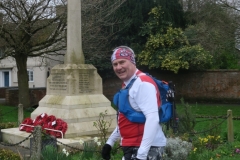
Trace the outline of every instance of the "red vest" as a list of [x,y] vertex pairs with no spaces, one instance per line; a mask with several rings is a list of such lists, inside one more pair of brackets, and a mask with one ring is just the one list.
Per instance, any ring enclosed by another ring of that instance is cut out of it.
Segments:
[[[144,129],[144,124],[140,123],[135,123],[131,122],[121,113],[119,113],[118,119],[118,123],[119,129],[121,136],[121,145],[124,146],[140,146],[142,140]],[[158,92],[156,96],[159,97],[159,92],[156,85],[152,79],[148,76],[141,75],[139,78],[143,81],[151,83],[154,85]],[[160,100],[161,99],[157,98],[158,102],[158,107],[160,104]],[[139,71],[138,70],[137,75],[143,72]]]

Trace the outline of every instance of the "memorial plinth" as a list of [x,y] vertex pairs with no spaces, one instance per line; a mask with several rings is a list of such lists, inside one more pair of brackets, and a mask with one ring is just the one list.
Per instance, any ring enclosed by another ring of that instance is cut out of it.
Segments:
[[107,116],[105,116],[105,121],[112,121],[112,124],[108,131],[111,131],[115,128],[116,124],[116,111],[111,107],[111,103],[102,93],[102,79],[98,74],[96,69],[93,65],[87,64],[62,64],[56,66],[52,68],[51,73],[47,80],[47,93],[45,97],[39,102],[39,106],[31,113],[31,118],[34,119],[39,115],[43,113],[47,113],[49,115],[53,115],[63,120],[68,123],[68,128],[64,138],[69,138],[87,135],[98,135],[98,130],[93,126],[93,122],[96,122],[99,118],[100,113],[107,111]]

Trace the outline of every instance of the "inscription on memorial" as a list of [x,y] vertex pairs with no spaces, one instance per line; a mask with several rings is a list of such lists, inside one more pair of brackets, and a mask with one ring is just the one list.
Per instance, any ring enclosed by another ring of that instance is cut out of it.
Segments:
[[79,73],[79,93],[91,93],[92,91],[92,89],[90,89],[90,80],[89,76],[90,77],[89,73]]
[[57,91],[67,90],[67,83],[65,79],[65,74],[63,73],[51,73],[52,78],[50,82],[49,81],[50,85],[50,90],[59,90]]

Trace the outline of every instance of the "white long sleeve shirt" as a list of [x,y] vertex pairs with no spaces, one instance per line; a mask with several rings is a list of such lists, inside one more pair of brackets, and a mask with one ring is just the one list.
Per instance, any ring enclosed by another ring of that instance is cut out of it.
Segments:
[[[141,71],[137,70],[135,74],[126,82],[124,82],[125,86],[129,84],[131,80],[137,76],[137,78],[133,84],[129,91],[129,102],[132,108],[133,108],[137,111],[141,111],[145,115],[146,119],[142,135],[138,151],[137,158],[143,160],[147,159],[148,152],[151,146],[166,146],[166,138],[159,123],[158,106],[159,99],[158,98],[159,91],[153,83],[153,81],[148,76],[144,75]],[[127,132],[131,136],[131,131],[136,131],[135,127],[129,130],[129,127],[124,127],[125,123],[121,125],[121,120],[120,122],[111,135],[106,143],[113,146],[116,141],[121,137],[121,146],[136,146],[136,143],[132,143],[131,140],[125,139]],[[133,125],[137,125],[135,122]],[[121,118],[121,115],[118,117]]]

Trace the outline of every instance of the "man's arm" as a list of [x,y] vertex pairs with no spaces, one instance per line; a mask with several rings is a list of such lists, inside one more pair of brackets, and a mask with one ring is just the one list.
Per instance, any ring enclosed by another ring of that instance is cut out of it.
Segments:
[[118,131],[118,127],[117,126],[113,132],[104,146],[103,146],[101,154],[102,154],[102,158],[106,160],[110,160],[111,156],[111,151],[113,146],[117,139],[119,139],[120,135]]
[[113,146],[115,142],[119,139],[120,139],[120,133],[117,125],[116,127],[108,139],[106,143],[110,145],[111,146]]
[[157,131],[157,129],[159,126],[159,121],[156,117],[160,116],[158,114],[158,112],[153,112],[155,113],[151,113],[144,116],[146,116],[146,120],[144,128],[144,132],[141,144],[138,150],[137,158],[143,160],[147,159],[148,152],[156,135]]
[[156,89],[154,85],[148,82],[143,82],[139,87],[138,91],[135,98],[136,102],[138,105],[138,106],[143,113],[145,115],[146,119],[142,141],[138,151],[137,158],[139,159],[143,159],[143,160],[147,159],[148,152],[150,148],[151,147],[159,127],[159,119],[158,110],[157,97],[157,93]]

